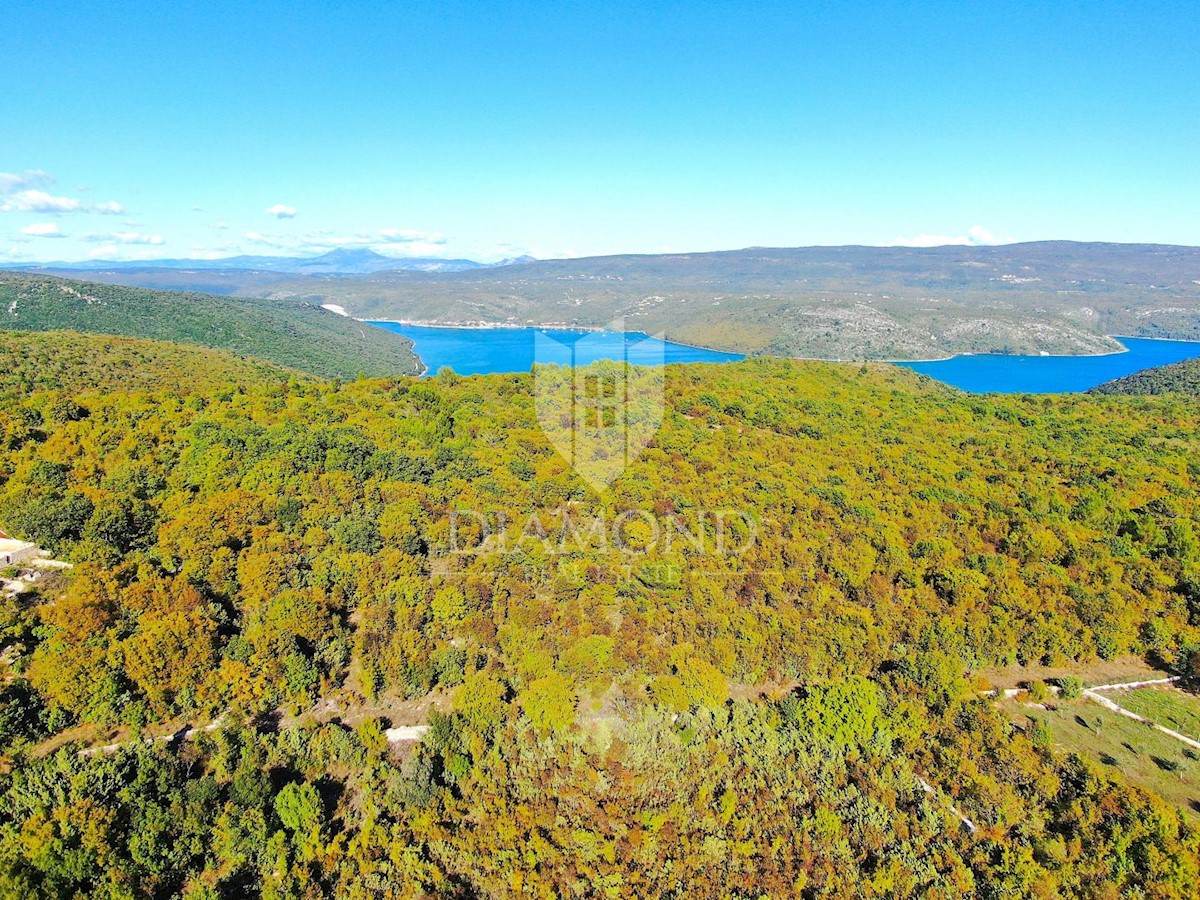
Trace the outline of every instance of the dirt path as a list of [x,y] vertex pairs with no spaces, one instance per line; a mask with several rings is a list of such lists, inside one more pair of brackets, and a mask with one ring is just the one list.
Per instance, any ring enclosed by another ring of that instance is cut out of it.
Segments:
[[1171,683],[1179,679],[1169,678],[1143,682],[1135,684],[1109,685],[1085,690],[1082,696],[1118,714],[1136,721],[1150,724],[1157,730],[1175,739],[1196,750],[1200,750],[1200,742],[1157,723],[1152,720],[1124,708],[1111,699],[1096,692],[1102,690],[1112,690],[1159,685]]
[[[1148,687],[1156,687],[1173,684],[1181,679],[1177,676],[1100,685],[1082,690],[1081,697],[1098,704],[1113,712],[1132,720],[1148,724],[1157,730],[1188,746],[1193,749],[1200,750],[1200,742],[1157,723],[1150,719],[1124,708],[1101,692],[1111,692]],[[985,696],[1009,700],[1021,693],[1021,689],[1011,688],[985,692]],[[1058,695],[1060,688],[1048,684],[1048,691]]]
[[[223,716],[204,726],[191,727],[179,732],[151,737],[143,738],[143,742],[149,744],[177,740],[189,740],[202,733],[214,731],[221,726]],[[134,742],[133,738],[122,741],[86,748],[79,751],[79,755],[86,756],[112,752]]]
[[[1081,696],[1129,719],[1151,725],[1157,730],[1179,741],[1196,750],[1200,750],[1200,742],[1157,723],[1150,719],[1126,709],[1100,692],[1128,690],[1174,684],[1181,679],[1177,676],[1100,685],[1082,690]],[[1019,688],[1008,688],[981,692],[981,696],[1010,701],[1023,691]],[[1057,686],[1047,685],[1047,690],[1056,695],[1061,691]]]
[[1172,684],[1180,680],[1179,676],[1173,676],[1161,678],[1131,682],[1125,682],[1095,686],[1086,690],[1094,692],[1124,690],[1152,686],[1168,684]]
[[321,724],[335,720],[351,727],[356,727],[369,719],[385,719],[393,726],[392,730],[401,728],[425,726],[433,712],[448,713],[451,709],[451,690],[439,689],[416,699],[408,699],[393,695],[385,695],[372,702],[365,702],[355,697],[344,695],[335,695],[320,701],[311,708],[295,716],[281,716],[277,723],[283,728],[315,724]]
[[[1165,685],[1174,683],[1180,680],[1178,676],[1100,685],[1085,689],[1084,694],[1092,692],[1126,690],[1144,687]],[[1026,688],[1014,687],[1012,688],[995,689],[980,692],[980,696],[1009,700],[1024,692]],[[1060,691],[1060,687],[1053,685],[1045,685],[1049,692],[1057,695]]]
[[1015,688],[1022,684],[1037,681],[1047,681],[1071,675],[1079,676],[1084,682],[1097,682],[1101,683],[1162,678],[1161,670],[1154,669],[1142,658],[1134,656],[1126,656],[1113,660],[1099,660],[1091,664],[1062,666],[1016,665],[981,669],[973,674],[988,682],[991,687],[1000,690]]
[[[957,808],[953,802],[947,799],[946,804],[951,813],[962,822],[965,827],[973,834],[978,832],[977,826]],[[917,777],[917,781],[926,794],[942,799],[940,793],[929,783],[922,778]]]
[[[354,697],[337,695],[323,699],[309,709],[293,716],[277,711],[277,727],[284,728],[312,726],[337,721],[353,729],[369,719],[383,719],[392,726],[384,730],[390,744],[418,741],[428,730],[428,722],[432,711],[449,712],[451,708],[451,691],[442,689],[415,699],[385,696],[374,702],[363,702]],[[136,741],[128,727],[103,729],[95,725],[84,725],[54,735],[29,749],[32,756],[47,756],[66,744],[107,739],[105,743],[82,747],[77,753],[84,756],[113,752]],[[201,724],[183,724],[159,726],[141,738],[145,744],[190,740],[201,734],[214,731],[222,726],[223,714],[212,721]]]

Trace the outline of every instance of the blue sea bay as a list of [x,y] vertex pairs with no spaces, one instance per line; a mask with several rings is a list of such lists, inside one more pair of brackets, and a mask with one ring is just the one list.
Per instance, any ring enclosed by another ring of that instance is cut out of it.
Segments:
[[1079,392],[1144,369],[1200,357],[1200,342],[1119,337],[1119,341],[1127,351],[1097,356],[1026,356],[991,354],[963,355],[937,361],[897,363],[969,392],[1034,393]]
[[[536,361],[584,365],[601,359],[626,360],[636,365],[696,362],[728,362],[743,358],[740,354],[723,352],[656,339],[643,333],[531,327],[455,327],[429,326],[376,321],[368,324],[408,337],[431,375],[445,366],[462,375],[527,372]],[[1078,392],[1143,369],[1200,357],[1200,342],[1118,337],[1126,351],[1096,356],[1026,356],[1002,354],[959,355],[944,360],[895,363],[970,392],[1029,393]]]
[[583,365],[603,359],[616,360],[627,359],[630,363],[644,365],[692,362],[726,362],[743,358],[740,354],[722,352],[659,340],[643,333],[550,328],[488,328],[425,326],[386,322],[369,322],[374,326],[409,337],[414,343],[414,351],[433,375],[445,366],[462,375],[476,374],[528,372],[535,361]]

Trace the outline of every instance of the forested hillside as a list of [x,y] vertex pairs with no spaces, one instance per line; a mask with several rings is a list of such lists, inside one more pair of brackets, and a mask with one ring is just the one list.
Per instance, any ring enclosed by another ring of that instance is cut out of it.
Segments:
[[[63,390],[31,393],[0,408],[0,526],[77,563],[63,593],[6,601],[0,628],[10,672],[0,699],[0,737],[10,768],[0,779],[0,896],[356,897],[487,896],[829,897],[1194,896],[1200,892],[1200,834],[1189,814],[1126,784],[1115,770],[1054,753],[1039,728],[1013,728],[979,692],[970,673],[989,664],[1083,662],[1138,653],[1173,671],[1189,672],[1200,647],[1200,403],[1182,398],[968,397],[897,368],[752,360],[667,368],[665,422],[648,449],[600,496],[571,470],[538,428],[531,375],[315,382],[274,378],[205,393],[94,391],[63,375],[75,412],[59,414]],[[388,746],[383,727],[428,723],[421,743]],[[191,738],[140,746],[134,737],[219,722]],[[82,757],[75,742],[115,745]]]
[[1155,395],[1153,394],[1178,393],[1193,396],[1200,396],[1200,360],[1185,360],[1185,361],[1164,366],[1147,369],[1100,385],[1092,389],[1090,393],[1103,394]]
[[373,377],[417,373],[421,367],[408,341],[397,335],[386,334],[320,308],[319,304],[287,299],[255,300],[182,292],[157,291],[90,282],[72,281],[46,276],[0,271],[0,329],[40,331],[68,329],[85,332],[173,341],[226,350],[325,377],[355,378],[360,372]]
[[309,381],[310,376],[257,359],[237,356],[228,352],[169,342],[83,334],[68,331],[34,332],[0,331],[0,399],[14,402],[38,391],[60,391],[71,394],[87,390],[134,392],[141,391],[165,391],[179,393],[207,392],[225,386],[268,382],[273,379]]

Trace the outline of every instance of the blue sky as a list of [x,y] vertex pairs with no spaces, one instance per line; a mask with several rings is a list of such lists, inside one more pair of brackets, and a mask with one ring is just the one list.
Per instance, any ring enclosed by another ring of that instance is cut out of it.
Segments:
[[339,246],[368,246],[387,253],[495,259],[527,252],[542,257],[820,244],[1075,239],[1200,244],[1200,20],[1196,3],[1024,3],[822,4],[224,3],[84,4],[9,0],[0,7],[5,79],[0,149],[0,260],[173,257],[321,252]]

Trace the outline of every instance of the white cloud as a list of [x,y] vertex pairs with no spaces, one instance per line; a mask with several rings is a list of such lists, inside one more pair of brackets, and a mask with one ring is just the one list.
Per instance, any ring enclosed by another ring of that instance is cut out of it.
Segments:
[[372,245],[372,249],[384,255],[403,257],[440,257],[445,255],[446,251],[443,243],[419,242],[410,241],[401,243],[391,243],[385,242]]
[[216,248],[212,248],[197,246],[193,246],[189,254],[189,258],[195,259],[206,260],[221,259],[238,254],[238,248],[225,246]]
[[53,183],[54,179],[48,172],[40,170],[29,170],[19,173],[6,173],[0,172],[0,194],[7,194],[26,188]]
[[409,229],[401,229],[388,228],[380,230],[379,234],[391,243],[416,243],[441,244],[446,243],[445,238],[439,234]]
[[113,246],[120,244],[129,245],[150,245],[157,246],[166,243],[165,239],[159,235],[148,234],[135,231],[119,232],[89,233],[82,236],[82,240],[92,243],[96,243]]
[[35,224],[31,224],[21,229],[22,234],[39,237],[60,238],[65,236],[60,231],[58,225],[54,223],[39,223]]
[[[118,215],[124,213],[124,206],[114,201],[92,204],[73,197],[53,195],[39,188],[54,183],[55,179],[45,170],[35,169],[17,173],[0,172],[0,195],[5,198],[0,205],[1,212],[26,212],[58,215],[63,213],[84,212]],[[89,188],[81,185],[77,189],[84,193]]]
[[162,257],[162,251],[155,246],[142,246],[123,243],[118,240],[103,243],[96,247],[88,254],[90,259],[111,259],[121,261],[147,261]]
[[921,234],[911,237],[898,237],[886,246],[911,247],[966,246],[988,246],[1014,242],[1015,238],[1001,238],[996,236],[987,229],[978,225],[971,227],[965,235],[954,236],[941,234]]
[[119,232],[110,235],[111,240],[124,244],[162,245],[166,241],[159,235],[152,235],[134,232]]
[[[446,255],[446,239],[439,234],[412,229],[389,229],[374,230],[365,229],[356,232],[310,231],[300,235],[282,235],[251,231],[242,232],[241,237],[247,243],[273,249],[288,254],[300,256],[324,253],[339,248],[368,248],[382,254],[397,257],[441,257]],[[227,228],[227,223],[219,221],[212,224],[217,228]]]
[[287,219],[294,218],[297,214],[296,208],[282,204],[276,204],[265,209],[266,214],[273,216],[279,219]]
[[989,231],[981,226],[977,225],[969,229],[968,234],[968,240],[975,245],[994,245],[1014,242],[1014,238],[1006,237],[1002,238],[994,235]]
[[0,247],[0,259],[5,259],[10,261],[19,262],[28,260],[33,258],[28,251],[15,245],[11,245],[6,249]]
[[376,243],[376,239],[367,234],[345,235],[339,235],[324,233],[315,233],[300,237],[300,244],[306,247],[330,248],[368,245]]
[[244,238],[252,243],[278,248],[284,246],[276,239],[254,231],[248,231],[243,233]]
[[379,231],[382,241],[374,242],[372,249],[383,254],[401,257],[437,257],[445,255],[447,239],[439,233],[410,229],[385,228]]
[[355,233],[311,232],[298,238],[298,243],[293,246],[296,251],[330,250],[336,248],[355,247],[368,248],[382,254],[399,257],[417,257],[442,256],[445,252],[445,238],[438,234],[408,229],[382,229],[374,233],[367,231]]
[[0,206],[0,211],[11,212],[30,212],[55,214],[78,211],[84,208],[82,203],[77,199],[65,197],[55,197],[43,191],[32,189],[12,193]]
[[27,189],[10,193],[0,206],[0,212],[27,212],[49,214],[59,214],[75,212],[94,212],[102,214],[123,214],[125,210],[122,205],[114,201],[90,205],[78,199],[64,196],[54,196],[44,191],[36,189]]

